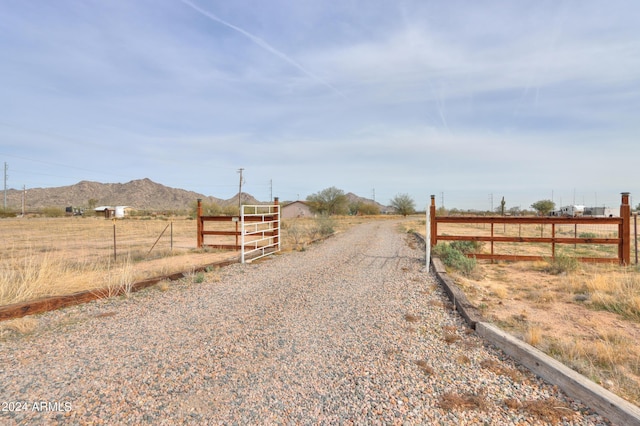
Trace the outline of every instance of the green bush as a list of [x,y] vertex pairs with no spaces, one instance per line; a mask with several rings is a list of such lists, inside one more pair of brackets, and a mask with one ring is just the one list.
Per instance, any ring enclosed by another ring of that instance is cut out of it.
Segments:
[[479,253],[483,247],[483,243],[478,241],[454,241],[449,245],[453,248],[459,251],[464,254]]
[[[433,254],[441,258],[441,259],[445,265],[454,269],[466,276],[472,275],[475,270],[477,264],[475,258],[467,257],[463,251],[456,247],[456,246],[468,249],[470,245],[466,243],[476,243],[474,242],[467,242],[455,241],[450,244],[446,243],[438,244],[433,248]],[[466,244],[455,244],[457,243],[464,243]]]

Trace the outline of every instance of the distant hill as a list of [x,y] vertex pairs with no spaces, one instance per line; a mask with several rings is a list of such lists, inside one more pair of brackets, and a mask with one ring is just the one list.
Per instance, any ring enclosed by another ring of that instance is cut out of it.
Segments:
[[[25,211],[34,211],[48,207],[66,208],[70,206],[74,207],[87,208],[90,200],[95,200],[95,206],[129,206],[135,209],[153,211],[174,211],[185,210],[192,206],[197,199],[202,199],[204,203],[215,203],[223,207],[238,204],[238,194],[229,199],[221,199],[181,189],[173,188],[154,182],[147,178],[123,183],[102,183],[90,181],[81,181],[74,185],[49,188],[32,188],[26,190],[25,205]],[[7,193],[7,208],[13,210],[20,211],[22,207],[23,190],[9,189]],[[376,204],[382,212],[387,212],[390,208],[367,198],[360,197],[352,193],[346,193],[349,203],[359,202]],[[252,195],[242,192],[242,204],[265,204],[255,199]]]
[[[214,202],[222,206],[238,203],[238,194],[228,200],[224,200],[190,191],[168,187],[146,178],[123,183],[103,183],[88,181],[82,181],[74,185],[50,188],[40,188],[26,189],[26,210],[31,211],[47,207],[58,207],[63,208],[70,206],[86,208],[89,204],[89,200],[96,200],[96,206],[107,205],[113,206],[118,205],[130,206],[136,209],[156,211],[187,209],[199,198],[206,202]],[[21,211],[23,191],[12,189],[7,191],[7,208]],[[259,204],[259,202],[249,194],[242,193],[242,201],[246,204]]]
[[379,208],[381,213],[387,213],[394,210],[388,206],[386,206],[371,199],[364,198],[350,192],[346,194],[349,204],[360,202],[366,204],[374,204]]

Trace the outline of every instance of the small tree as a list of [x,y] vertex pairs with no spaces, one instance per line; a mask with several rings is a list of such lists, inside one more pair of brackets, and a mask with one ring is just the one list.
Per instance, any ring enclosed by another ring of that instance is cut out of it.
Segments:
[[514,216],[518,216],[521,214],[521,210],[519,206],[515,206],[508,209],[509,213]]
[[367,203],[358,201],[350,204],[349,207],[349,213],[352,215],[359,215],[357,214],[366,215],[376,215],[380,214],[380,209],[376,204],[372,203]]
[[312,211],[319,214],[324,215],[347,214],[349,210],[348,199],[342,190],[335,187],[330,187],[309,196],[306,199],[309,204]]
[[397,194],[390,202],[391,205],[397,212],[405,217],[410,214],[415,213],[415,204],[413,199],[407,194]]
[[555,204],[553,201],[549,200],[539,200],[531,205],[532,208],[541,216],[545,216],[555,209]]

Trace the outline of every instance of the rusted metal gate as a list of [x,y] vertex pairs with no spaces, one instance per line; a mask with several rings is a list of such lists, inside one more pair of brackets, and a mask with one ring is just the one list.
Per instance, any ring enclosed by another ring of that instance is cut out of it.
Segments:
[[[498,216],[485,217],[465,216],[436,216],[435,196],[431,194],[430,217],[430,239],[431,247],[435,246],[439,241],[477,241],[490,243],[490,253],[473,253],[468,255],[480,259],[521,261],[543,260],[545,256],[498,254],[494,252],[494,243],[545,243],[551,245],[551,258],[556,257],[556,245],[563,244],[593,244],[616,245],[618,249],[617,258],[595,257],[578,257],[578,259],[585,262],[630,264],[630,236],[631,211],[629,203],[629,193],[624,192],[622,196],[620,211],[620,217],[520,217]],[[482,224],[490,224],[490,235],[449,235],[439,234],[438,225],[447,223]],[[528,236],[495,236],[496,225],[530,225],[538,224],[542,230],[551,228],[550,236]],[[577,229],[578,225],[613,225],[617,230],[617,237],[578,237]],[[573,237],[559,237],[556,232],[556,227],[573,225],[575,230]]]

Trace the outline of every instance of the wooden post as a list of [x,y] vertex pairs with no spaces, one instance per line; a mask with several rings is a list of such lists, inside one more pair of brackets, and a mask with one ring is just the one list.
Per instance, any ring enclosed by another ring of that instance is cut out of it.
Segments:
[[201,199],[197,199],[197,213],[196,211],[197,217],[197,248],[202,248],[203,244],[203,237],[202,230],[203,232],[202,210],[202,201]]
[[431,223],[431,240],[430,242],[432,248],[437,244],[437,225],[436,212],[435,195],[431,195],[430,213]]
[[621,233],[620,238],[620,248],[619,252],[621,265],[630,265],[630,232],[631,212],[629,202],[629,192],[621,192],[622,197],[620,209],[620,215],[622,219],[622,224],[620,228]]

